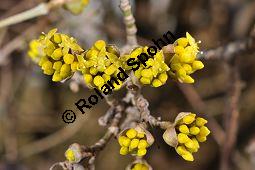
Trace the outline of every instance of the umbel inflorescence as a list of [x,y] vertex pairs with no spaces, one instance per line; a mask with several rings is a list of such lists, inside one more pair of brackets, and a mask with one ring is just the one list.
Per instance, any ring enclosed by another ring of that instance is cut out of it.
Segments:
[[[119,49],[116,45],[108,44],[102,40],[96,41],[89,49],[83,49],[78,43],[76,39],[67,35],[57,32],[56,28],[47,33],[43,33],[39,38],[30,42],[30,47],[28,54],[34,62],[38,64],[42,69],[44,74],[50,75],[53,81],[57,82],[71,78],[75,72],[83,76],[84,82],[89,88],[95,88],[102,91],[102,87],[110,81],[112,90],[117,90],[122,88],[126,84],[124,82],[117,84],[115,81],[111,82],[117,75],[121,69],[131,77],[125,81],[131,81],[140,87],[148,85],[155,87],[159,87],[166,84],[168,79],[185,83],[195,83],[191,75],[204,67],[203,63],[196,58],[199,51],[198,44],[190,34],[186,32],[186,37],[179,38],[172,44],[173,50],[166,54],[161,50],[154,51],[155,55],[151,56],[142,64],[135,68],[130,66],[127,62],[130,59],[135,62],[139,60],[138,56],[142,53],[147,53],[148,47],[144,47],[138,46],[126,53],[120,53]],[[185,160],[190,161],[194,161],[193,153],[198,151],[201,142],[205,142],[210,132],[206,125],[207,121],[201,117],[197,117],[195,113],[183,112],[178,115],[173,123],[166,121],[158,124],[163,124],[160,128],[165,129],[163,138],[167,144],[175,148],[176,152]],[[146,155],[147,151],[154,141],[153,137],[147,129],[148,122],[142,123],[137,122],[133,125],[122,130],[118,136],[118,140],[120,147],[120,155],[131,155],[142,158]],[[66,157],[69,162],[73,163],[77,163],[82,160],[81,148],[72,146],[66,152]],[[138,162],[130,165],[129,169],[135,170],[144,169],[152,169],[147,163],[142,162]]]

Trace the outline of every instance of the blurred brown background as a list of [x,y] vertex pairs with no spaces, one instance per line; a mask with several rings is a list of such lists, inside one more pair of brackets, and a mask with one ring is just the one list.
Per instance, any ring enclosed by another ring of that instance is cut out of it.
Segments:
[[[84,48],[90,47],[95,40],[103,39],[110,43],[115,43],[119,47],[125,44],[125,29],[122,14],[119,8],[119,0],[91,0],[90,4],[81,15],[75,16],[62,9],[51,11],[49,15],[40,17],[5,28],[0,30],[0,166],[0,170],[47,170],[53,163],[64,160],[64,152],[69,145],[76,142],[86,145],[90,145],[97,141],[105,132],[105,128],[98,126],[97,119],[104,114],[108,107],[104,100],[83,115],[76,109],[74,103],[81,98],[86,98],[94,92],[80,86],[78,92],[73,92],[70,88],[70,81],[63,83],[53,83],[49,76],[44,75],[39,67],[32,63],[26,54],[29,40],[37,37],[43,31],[48,32],[49,29],[57,27],[59,31],[74,36]],[[153,88],[147,87],[143,89],[144,96],[149,100],[152,113],[165,119],[173,120],[177,113],[184,111],[203,112],[215,118],[225,132],[229,132],[226,123],[230,117],[229,113],[233,110],[239,110],[233,127],[238,127],[235,144],[233,144],[228,162],[230,169],[243,170],[255,169],[255,103],[255,58],[254,49],[249,51],[242,51],[228,60],[220,59],[203,60],[205,68],[194,75],[196,82],[191,86],[183,86],[169,80],[167,84],[160,88]],[[138,42],[143,45],[151,45],[151,38],[157,38],[169,30],[177,37],[184,36],[187,31],[198,40],[202,40],[201,47],[202,51],[224,46],[234,41],[245,40],[249,37],[255,22],[255,1],[248,0],[132,0],[132,5],[138,29]],[[201,145],[201,149],[195,155],[195,161],[190,163],[185,161],[178,156],[174,149],[165,144],[162,138],[162,132],[159,128],[152,130],[157,142],[151,148],[147,156],[148,161],[155,170],[211,170],[220,169],[223,153],[227,147],[223,145],[229,141],[228,136],[220,146],[216,141],[217,134],[210,135],[207,142]],[[119,155],[119,146],[114,138],[96,160],[97,170],[122,170],[131,161],[131,157]],[[0,0],[0,15],[1,19],[31,8],[44,1],[40,0]],[[67,126],[61,119],[62,112],[67,109],[73,109],[78,115],[76,122]],[[236,74],[240,83],[240,98],[233,86],[236,80]],[[121,98],[125,90],[115,93]]]

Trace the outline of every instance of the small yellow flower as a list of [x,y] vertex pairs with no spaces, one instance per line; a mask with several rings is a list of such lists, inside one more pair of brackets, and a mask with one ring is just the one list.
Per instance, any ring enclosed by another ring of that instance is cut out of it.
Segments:
[[[168,78],[167,71],[171,70],[170,69],[165,62],[165,57],[164,59],[163,51],[157,51],[157,52],[154,56],[150,56],[147,51],[148,47],[146,46],[144,47],[139,47],[134,49],[129,53],[131,54],[121,56],[122,66],[122,68],[124,68],[129,71],[133,68],[132,67],[127,65],[127,61],[130,59],[134,59],[135,62],[139,62],[141,64],[137,65],[137,70],[133,71],[135,76],[139,81],[142,85],[150,85],[153,87],[159,87],[165,84]],[[146,63],[146,67],[143,63],[140,62],[139,57],[141,55],[148,55],[148,60],[144,63]]]
[[168,74],[173,78],[177,80],[182,83],[194,83],[194,80],[190,75],[196,71],[202,69],[204,66],[202,62],[198,60],[196,60],[197,53],[199,52],[198,44],[192,36],[187,32],[185,37],[180,38],[175,41],[174,46],[174,54],[171,59],[169,64],[170,68],[170,71],[168,71]]
[[210,130],[205,126],[204,126],[207,122],[204,118],[198,117],[196,117],[196,114],[190,113],[181,118],[177,123],[176,128],[177,132],[178,146],[176,147],[176,151],[180,156],[181,154],[182,158],[188,161],[193,161],[194,159],[192,153],[193,153],[197,152],[200,146],[199,147],[199,142],[203,142],[206,141],[206,137],[210,134]]
[[154,140],[150,133],[149,132],[145,132],[143,129],[138,126],[134,127],[136,128],[130,128],[125,130],[121,132],[119,138],[118,136],[118,141],[121,147],[120,152],[121,155],[125,155],[130,154],[138,156],[144,156],[147,152],[147,148],[152,144]]
[[[113,45],[107,45],[105,41],[101,40],[99,40],[94,43],[92,47],[85,52],[85,54],[84,58],[82,57],[78,58],[79,62],[79,71],[81,71],[84,77],[84,80],[87,86],[91,88],[96,88],[100,90],[102,90],[103,85],[109,83],[106,81],[108,81],[112,78],[116,78],[118,73],[119,73],[120,61],[119,56],[120,56],[118,48]],[[114,82],[116,81],[111,81],[113,86],[115,87],[114,90],[119,90],[122,86],[122,82],[118,81],[119,85]]]
[[81,148],[79,144],[75,143],[71,145],[70,145],[68,149],[66,150],[65,155],[66,159],[70,162],[72,163],[76,163],[80,162],[83,157],[82,158]]
[[[198,117],[197,118],[195,114],[188,112],[180,112],[176,118],[174,123],[170,125],[164,133],[163,138],[167,144],[175,148],[176,152],[184,159],[188,161],[192,161],[194,160],[193,153],[197,152],[200,147],[199,142],[205,142],[207,138],[207,137],[210,133],[210,130],[204,125],[208,122],[204,118]],[[182,42],[183,44],[186,42]]]
[[65,79],[72,75],[78,68],[78,59],[76,54],[81,53],[84,51],[77,43],[75,39],[64,34],[57,33],[57,29],[52,29],[46,34],[44,34],[37,39],[30,42],[30,48],[28,53],[31,58],[41,66],[44,73],[48,75],[52,75],[52,81],[60,81]]

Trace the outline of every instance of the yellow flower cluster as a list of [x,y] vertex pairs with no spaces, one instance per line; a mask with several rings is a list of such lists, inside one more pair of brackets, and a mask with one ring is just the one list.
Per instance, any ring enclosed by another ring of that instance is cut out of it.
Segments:
[[52,75],[52,81],[60,81],[72,75],[78,68],[78,60],[77,58],[78,54],[82,53],[83,49],[78,45],[75,39],[64,34],[57,33],[57,29],[52,29],[48,34],[44,34],[37,40],[33,40],[30,44],[30,49],[28,53],[29,56],[34,59],[38,60],[38,64],[46,75]]
[[133,128],[131,128],[127,130],[125,134],[120,136],[118,139],[119,144],[121,145],[120,154],[122,155],[126,155],[130,153],[131,154],[139,156],[144,156],[147,152],[146,148],[149,146],[148,142],[147,142],[145,133],[140,133]]
[[[120,65],[119,57],[119,53],[118,49],[114,46],[108,45],[106,45],[105,41],[101,40],[97,40],[94,44],[90,49],[86,51],[84,58],[79,58],[80,64],[79,66],[81,70],[86,84],[91,88],[95,87],[99,89],[113,77],[116,77],[118,72],[119,72],[118,68],[122,65]],[[114,82],[113,85],[115,90],[119,90],[122,85],[119,81],[119,85]]]
[[135,163],[137,164],[134,164],[131,170],[149,170],[149,167],[145,164],[139,163]]
[[86,6],[88,5],[89,1],[90,0],[74,0],[67,2],[64,6],[64,8],[68,10],[74,14],[76,15],[81,13]]
[[[137,68],[139,68],[133,72],[135,76],[139,81],[142,85],[150,85],[153,87],[157,87],[161,86],[165,84],[168,78],[167,72],[169,68],[165,62],[164,60],[163,51],[158,51],[154,56],[150,56],[147,51],[148,47],[146,46],[144,47],[139,47],[133,50],[130,54],[131,55],[124,55],[122,59],[124,64],[125,65],[126,65],[129,58],[133,58],[137,60],[137,57],[143,55],[142,53],[146,54],[149,58],[148,59],[145,63],[146,63],[146,66],[141,63],[137,63]],[[123,67],[130,71],[131,67],[129,66],[125,66]]]
[[194,83],[194,80],[190,75],[196,71],[202,69],[204,66],[202,62],[198,60],[196,60],[197,53],[199,52],[197,43],[193,37],[187,32],[185,37],[180,38],[175,41],[174,46],[174,53],[175,53],[170,62],[170,71],[168,72],[170,76],[179,81],[183,83]]
[[199,142],[205,142],[207,138],[207,137],[210,133],[210,131],[205,125],[208,121],[200,117],[196,118],[196,114],[189,114],[184,117],[180,120],[176,126],[178,137],[177,135],[178,141],[178,146],[176,147],[176,151],[180,156],[181,154],[182,158],[188,161],[193,161],[194,159],[192,153],[197,152],[200,146],[199,147]]
[[65,155],[66,159],[70,162],[72,163],[76,163],[80,162],[83,157],[82,154],[80,145],[76,143],[75,143],[71,145],[70,145],[68,149],[66,150]]

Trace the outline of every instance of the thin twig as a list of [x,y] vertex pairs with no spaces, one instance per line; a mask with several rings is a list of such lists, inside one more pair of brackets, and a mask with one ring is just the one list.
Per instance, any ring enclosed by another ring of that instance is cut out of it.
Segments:
[[121,0],[120,3],[120,7],[123,13],[124,17],[124,22],[126,27],[127,39],[127,44],[130,46],[136,46],[137,44],[137,36],[136,38],[137,29],[135,24],[135,20],[133,14],[131,10],[131,6],[129,0]]
[[229,108],[225,117],[225,128],[226,134],[225,141],[223,144],[221,163],[220,169],[223,170],[227,170],[232,169],[230,166],[230,162],[237,136],[238,122],[239,114],[239,110],[238,106],[239,100],[241,93],[241,86],[240,75],[239,75],[237,63],[235,63],[233,70],[229,76],[233,80],[231,83],[230,93],[230,97]]

